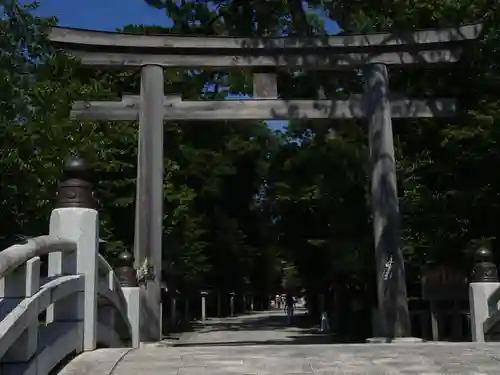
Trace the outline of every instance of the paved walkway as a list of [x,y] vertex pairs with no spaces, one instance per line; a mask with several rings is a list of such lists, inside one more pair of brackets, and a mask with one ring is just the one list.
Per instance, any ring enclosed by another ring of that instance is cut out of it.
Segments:
[[287,326],[282,312],[268,312],[222,320],[215,320],[204,323],[199,332],[187,336],[174,346],[163,343],[145,345],[139,349],[104,349],[78,356],[60,375],[207,375],[338,375],[394,375],[399,374],[418,375],[500,375],[500,343],[488,344],[460,343],[375,344],[324,344],[328,339],[309,330],[295,326]]
[[304,327],[304,309],[298,308],[291,325],[287,325],[287,320],[283,310],[275,310],[250,314],[236,317],[208,320],[200,324],[200,326],[195,332],[184,335],[175,346],[179,347],[196,346],[214,346],[271,345],[310,344],[324,344],[333,342],[329,336],[322,334],[315,329]]

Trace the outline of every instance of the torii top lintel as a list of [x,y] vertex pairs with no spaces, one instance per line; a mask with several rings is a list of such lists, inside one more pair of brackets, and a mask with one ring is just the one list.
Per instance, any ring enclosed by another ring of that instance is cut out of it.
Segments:
[[246,38],[238,37],[191,36],[173,35],[151,35],[111,32],[59,27],[52,28],[49,37],[54,46],[65,50],[80,58],[84,65],[128,67],[138,67],[150,64],[172,67],[215,69],[231,67],[266,67],[270,68],[282,66],[335,70],[340,69],[350,69],[372,63],[381,63],[389,65],[400,65],[430,63],[446,63],[458,61],[464,43],[477,39],[483,31],[483,23],[475,23],[454,28],[430,29],[398,34],[380,33],[339,36]]

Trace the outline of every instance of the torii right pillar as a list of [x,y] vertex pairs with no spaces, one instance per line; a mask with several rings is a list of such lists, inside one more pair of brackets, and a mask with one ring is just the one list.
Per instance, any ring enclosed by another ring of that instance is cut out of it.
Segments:
[[369,146],[371,170],[371,195],[375,252],[378,306],[378,332],[373,332],[377,336],[381,336],[388,341],[400,337],[409,337],[411,333],[407,297],[404,261],[400,244],[400,224],[393,136],[387,67],[382,64],[373,64],[366,67],[364,71],[366,90],[365,96],[366,113],[369,123]]

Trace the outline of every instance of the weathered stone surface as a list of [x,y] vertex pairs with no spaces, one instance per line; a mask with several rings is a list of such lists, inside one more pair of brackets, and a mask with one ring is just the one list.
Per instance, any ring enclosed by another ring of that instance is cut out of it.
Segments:
[[[150,361],[138,362],[127,356],[113,372],[118,375],[132,375],[137,373],[156,375],[176,374],[180,375],[217,374],[252,375],[291,374],[319,374],[324,375],[345,374],[358,375],[393,374],[423,375],[452,374],[475,375],[500,373],[500,344],[444,343],[427,343],[400,345],[386,344],[372,345],[366,344],[344,345],[275,345],[188,347],[141,349],[133,354],[137,357],[143,356],[151,358],[156,354],[163,359],[155,363]],[[178,367],[168,363],[167,358],[172,358]],[[177,362],[180,356],[183,363]]]
[[81,354],[74,359],[60,371],[58,375],[87,375],[85,374],[106,375],[110,374],[116,365],[131,349],[127,348],[121,349],[101,349]]
[[[84,355],[86,372],[64,372],[60,375],[109,375],[109,367],[104,366],[115,360],[115,365],[112,375],[279,375],[422,375],[500,375],[500,343],[452,343],[442,342],[406,344],[325,344],[326,336],[317,337],[305,329],[286,326],[284,313],[280,312],[262,313],[228,319],[207,321],[197,333],[189,335],[189,339],[176,347],[163,344],[150,344],[129,352],[118,362],[119,352],[108,349],[115,357],[105,355],[106,349]],[[72,361],[74,367],[81,359]],[[94,361],[88,359],[96,356]]]
[[[126,357],[116,368],[114,374],[121,375],[145,374],[152,375],[163,375],[176,374],[180,375],[217,374],[252,375],[291,374],[319,374],[323,375],[344,374],[358,375],[393,374],[418,374],[422,375],[453,374],[475,375],[500,373],[500,344],[446,343],[427,343],[400,345],[386,344],[372,345],[365,344],[347,345],[278,345],[174,347],[141,349]],[[157,361],[151,359],[155,357],[162,359]],[[139,360],[142,356],[149,361]],[[173,363],[167,362],[170,357]]]

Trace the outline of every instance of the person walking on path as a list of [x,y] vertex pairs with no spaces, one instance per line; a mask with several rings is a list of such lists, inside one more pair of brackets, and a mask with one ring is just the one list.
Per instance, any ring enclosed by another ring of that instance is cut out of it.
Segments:
[[280,294],[276,294],[275,299],[275,304],[278,309],[282,308],[281,307],[281,296]]

